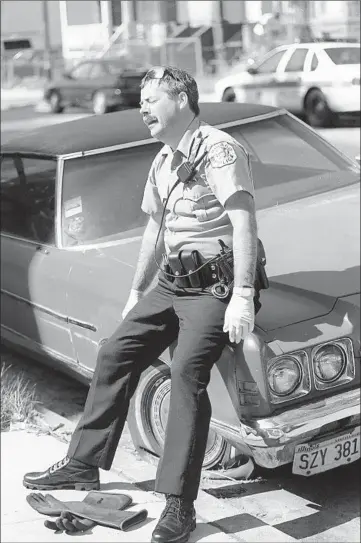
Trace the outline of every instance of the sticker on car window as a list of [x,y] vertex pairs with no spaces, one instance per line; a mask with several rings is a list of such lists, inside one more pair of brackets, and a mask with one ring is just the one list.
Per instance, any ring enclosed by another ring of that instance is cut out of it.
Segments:
[[65,218],[69,218],[75,215],[82,213],[82,202],[81,197],[76,197],[65,201],[64,206],[64,214]]

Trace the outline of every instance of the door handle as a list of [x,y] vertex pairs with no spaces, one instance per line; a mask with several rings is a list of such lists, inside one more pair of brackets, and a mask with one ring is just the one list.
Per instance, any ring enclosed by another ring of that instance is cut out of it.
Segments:
[[39,244],[36,248],[36,251],[39,252],[40,252],[47,255],[50,252],[49,249],[46,248],[40,245]]

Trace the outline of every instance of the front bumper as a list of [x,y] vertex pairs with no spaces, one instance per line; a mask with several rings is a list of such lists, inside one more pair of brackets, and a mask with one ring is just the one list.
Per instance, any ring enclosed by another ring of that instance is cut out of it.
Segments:
[[[227,428],[217,421],[212,421],[213,428],[224,436],[246,453],[250,454],[258,465],[268,468],[274,468],[293,461],[296,446],[302,443],[306,443],[320,435],[328,435],[338,430],[343,431],[347,428],[351,428],[358,425],[360,420],[360,388],[346,392],[289,410],[279,415],[267,418],[241,423],[241,427],[238,431],[234,428]],[[340,428],[342,422],[346,423]]]

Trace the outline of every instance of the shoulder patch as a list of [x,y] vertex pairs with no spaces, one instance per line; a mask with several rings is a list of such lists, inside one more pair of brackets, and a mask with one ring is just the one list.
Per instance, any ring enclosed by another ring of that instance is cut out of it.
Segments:
[[231,144],[225,141],[213,144],[210,149],[208,154],[212,167],[216,168],[220,168],[224,166],[229,165],[235,162],[237,157],[234,149]]

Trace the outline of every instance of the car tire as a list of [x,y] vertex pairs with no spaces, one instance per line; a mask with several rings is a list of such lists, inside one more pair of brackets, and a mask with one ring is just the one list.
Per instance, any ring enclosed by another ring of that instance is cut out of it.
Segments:
[[50,107],[51,112],[54,113],[58,114],[63,112],[65,107],[61,104],[62,100],[61,95],[58,91],[55,90],[50,93],[48,100]]
[[[168,412],[171,384],[169,366],[159,362],[143,372],[131,403],[128,416],[128,424],[133,443],[137,451],[148,460],[157,459],[162,455],[164,443],[166,423],[168,416]],[[239,454],[226,440],[210,428],[205,457],[203,464],[203,469],[209,469],[233,467]]]
[[106,94],[102,91],[96,91],[93,96],[92,101],[92,103],[93,107],[92,107],[94,114],[98,115],[102,115],[108,112],[109,111],[109,107],[107,103],[107,99]]
[[336,115],[332,111],[329,106],[326,98],[322,91],[318,89],[313,89],[306,95],[304,105],[304,112],[307,123],[311,126],[316,128],[333,126],[336,122]]
[[231,87],[230,87],[226,89],[225,90],[222,97],[222,102],[235,102],[236,100],[236,95],[234,89]]

